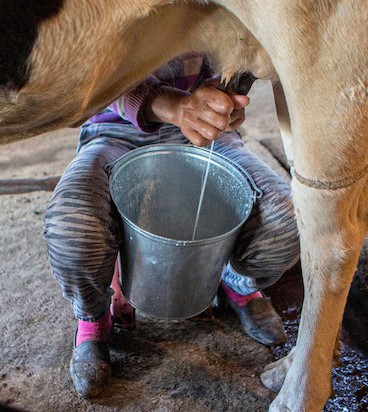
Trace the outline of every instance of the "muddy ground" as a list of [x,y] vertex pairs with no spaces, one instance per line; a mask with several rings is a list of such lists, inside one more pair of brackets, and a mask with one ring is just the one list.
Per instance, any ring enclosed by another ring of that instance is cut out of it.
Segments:
[[[302,298],[302,284],[298,265],[282,278],[269,292],[287,327],[288,343],[283,347],[267,348],[244,336],[233,313],[223,313],[211,323],[187,321],[175,322],[161,322],[149,319],[139,314],[135,331],[117,333],[112,340],[113,379],[110,386],[101,397],[91,400],[81,400],[73,391],[68,370],[76,321],[67,303],[62,299],[58,284],[50,273],[42,236],[44,210],[50,198],[50,192],[39,191],[32,193],[0,196],[0,403],[30,411],[146,411],[175,412],[266,411],[275,395],[262,386],[259,377],[264,365],[285,354],[295,342]],[[361,258],[359,278],[353,289],[345,319],[343,353],[341,365],[334,372],[335,395],[325,407],[325,411],[368,411],[368,367],[367,318],[363,319],[368,301],[366,283],[368,253]],[[69,129],[49,134],[23,142],[2,147],[0,153],[0,178],[43,177],[59,175],[73,156],[76,147],[77,130]],[[248,110],[248,118],[243,130],[247,146],[261,157],[285,179],[289,179],[288,173],[280,166],[280,140],[269,85],[263,83],[251,93],[252,103]]]

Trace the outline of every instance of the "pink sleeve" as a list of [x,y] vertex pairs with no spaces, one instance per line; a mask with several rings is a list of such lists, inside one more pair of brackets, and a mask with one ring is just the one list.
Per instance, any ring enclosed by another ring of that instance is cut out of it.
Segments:
[[117,114],[130,122],[139,130],[149,133],[155,132],[161,127],[162,123],[150,123],[145,121],[142,115],[144,105],[149,104],[151,99],[155,96],[157,89],[162,85],[167,84],[152,76],[151,76],[109,106],[109,108]]

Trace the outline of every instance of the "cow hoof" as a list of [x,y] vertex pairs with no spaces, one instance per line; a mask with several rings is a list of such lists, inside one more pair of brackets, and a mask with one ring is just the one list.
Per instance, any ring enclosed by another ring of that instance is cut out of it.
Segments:
[[280,391],[286,377],[286,375],[292,363],[295,348],[293,348],[287,356],[266,366],[264,371],[261,376],[261,381],[264,386],[270,390],[277,393]]
[[285,406],[275,406],[271,405],[269,409],[269,412],[292,412],[292,411],[289,407]]
[[277,397],[271,404],[268,410],[268,412],[298,412],[306,410],[304,408],[300,409],[293,405],[288,406],[288,405],[283,403],[282,401],[278,401]]

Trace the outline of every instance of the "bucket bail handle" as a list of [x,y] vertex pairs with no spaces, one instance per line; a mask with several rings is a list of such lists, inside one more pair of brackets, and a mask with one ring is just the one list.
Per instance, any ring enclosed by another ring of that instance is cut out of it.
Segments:
[[245,176],[249,183],[252,189],[253,199],[253,200],[255,204],[257,200],[262,198],[263,196],[263,192],[256,184],[253,179],[247,171],[243,168],[242,172],[243,171],[245,175]]

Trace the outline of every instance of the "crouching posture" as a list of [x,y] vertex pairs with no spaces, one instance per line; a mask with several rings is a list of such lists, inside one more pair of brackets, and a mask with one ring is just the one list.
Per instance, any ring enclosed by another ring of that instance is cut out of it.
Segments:
[[277,344],[285,340],[285,333],[281,319],[262,290],[276,282],[284,272],[295,264],[299,258],[299,240],[288,186],[258,158],[244,148],[241,137],[236,130],[245,118],[244,109],[249,103],[248,97],[219,91],[216,80],[198,78],[204,55],[191,53],[171,61],[143,82],[84,124],[81,129],[78,153],[66,170],[55,190],[45,218],[45,236],[52,271],[61,286],[64,297],[69,300],[78,320],[70,371],[76,391],[84,397],[97,396],[106,384],[111,373],[109,358],[108,342],[111,325],[110,303],[113,291],[110,287],[122,235],[119,219],[110,197],[106,165],[113,162],[129,151],[145,145],[171,143],[205,146],[215,139],[214,150],[246,169],[263,193],[238,237],[230,259],[223,271],[221,284],[228,302],[239,318],[246,334],[266,345]]

